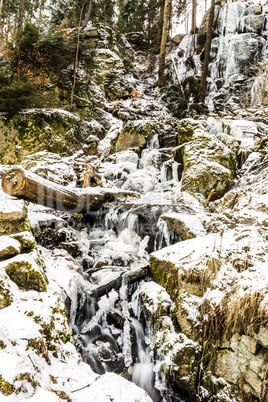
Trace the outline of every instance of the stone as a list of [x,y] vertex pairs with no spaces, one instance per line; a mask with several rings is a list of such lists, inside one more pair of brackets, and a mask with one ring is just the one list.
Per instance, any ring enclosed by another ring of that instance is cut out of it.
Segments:
[[6,281],[2,280],[0,280],[0,309],[2,309],[8,307],[12,302],[12,296],[8,286],[7,285]]
[[254,339],[258,341],[263,347],[268,348],[268,328],[263,326],[260,326],[260,328],[258,334],[254,335]]
[[43,268],[43,264],[36,250],[29,254],[25,255],[20,255],[12,258],[4,263],[1,263],[0,267],[4,268],[7,274],[14,283],[21,289],[26,291],[31,290],[35,290],[39,292],[47,291],[47,285],[45,276]]
[[80,150],[86,139],[91,132],[91,124],[79,118],[76,114],[60,109],[29,109],[29,110],[21,112],[12,119],[7,121],[3,118],[0,119],[0,161],[4,164],[14,164],[19,163],[28,155],[38,151],[45,150],[56,153],[64,153],[71,155],[76,151]]
[[205,235],[205,230],[200,219],[195,215],[180,213],[169,213],[161,216],[161,219],[165,220],[172,231],[176,233],[180,236],[182,240],[186,240],[197,237],[197,235]]
[[152,281],[148,282],[142,281],[139,286],[138,291],[138,297],[139,301],[146,311],[151,320],[156,324],[159,317],[164,316],[169,316],[171,312],[172,302],[170,297],[163,287]]
[[240,33],[252,33],[261,34],[262,31],[265,24],[266,19],[264,15],[246,15],[248,16],[243,16],[239,24],[239,29]]
[[154,281],[164,287],[170,296],[172,300],[178,303],[178,296],[184,292],[201,297],[210,285],[218,271],[221,265],[221,261],[214,252],[217,239],[216,235],[211,234],[204,237],[199,236],[193,239],[186,240],[164,248],[150,254],[151,269]]
[[7,259],[16,255],[20,253],[21,247],[20,243],[16,240],[8,236],[0,236],[0,261],[3,260]]
[[195,393],[195,385],[198,367],[198,361],[199,345],[195,342],[191,340],[183,333],[177,333],[167,329],[165,329],[156,333],[154,341],[154,347],[159,366],[158,370],[160,375],[164,375],[166,381],[184,391],[191,393]]
[[27,209],[24,203],[24,201],[20,200],[15,200],[14,197],[11,197],[6,194],[0,189],[0,235],[9,235],[21,231],[30,230],[29,222],[27,219]]
[[202,129],[203,127],[201,122],[190,118],[186,118],[179,121],[177,128],[178,137],[177,141],[177,145],[181,145],[188,142],[192,140],[194,134],[196,129]]
[[22,253],[31,251],[32,250],[37,247],[37,245],[34,237],[32,233],[28,231],[24,231],[24,232],[17,233],[12,235],[10,235],[10,237],[16,240],[20,243]]
[[172,37],[171,41],[177,45],[179,45],[182,40],[183,39],[185,35],[183,34],[177,34],[173,37]]
[[133,121],[130,121],[126,123],[123,129],[120,133],[116,142],[115,147],[116,152],[124,151],[130,148],[135,148],[139,150],[143,149],[146,145],[147,141],[151,139],[153,132],[157,128],[157,124],[154,124],[148,121],[142,120],[137,120]]
[[219,198],[224,195],[229,188],[235,174],[237,162],[235,153],[228,148],[218,139],[214,136],[197,129],[194,134],[191,141],[177,148],[174,157],[179,163],[182,158],[184,169],[184,174],[182,180],[182,191],[187,191],[190,193],[200,193],[206,198],[214,188],[215,192],[212,198]]

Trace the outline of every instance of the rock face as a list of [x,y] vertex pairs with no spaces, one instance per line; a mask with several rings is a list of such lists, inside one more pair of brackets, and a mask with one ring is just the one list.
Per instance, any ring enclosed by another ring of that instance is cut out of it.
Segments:
[[10,197],[6,197],[2,190],[0,190],[0,235],[6,235],[13,234],[27,230],[31,229],[30,228],[29,222],[27,218],[27,209],[23,201],[14,200],[14,198]]
[[14,164],[20,162],[28,155],[37,151],[45,150],[56,153],[65,153],[71,155],[76,151],[81,149],[82,145],[86,144],[90,135],[94,134],[94,129],[95,125],[89,122],[81,120],[77,115],[60,109],[33,109],[22,112],[11,120],[7,122],[4,117],[0,121],[0,160],[5,164]]

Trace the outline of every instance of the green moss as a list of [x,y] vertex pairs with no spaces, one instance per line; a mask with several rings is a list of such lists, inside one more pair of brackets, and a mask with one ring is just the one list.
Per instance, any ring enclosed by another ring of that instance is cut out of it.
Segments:
[[15,389],[15,387],[11,384],[3,379],[3,378],[0,374],[0,389],[1,393],[5,396],[8,396],[14,393]]
[[13,299],[11,294],[9,290],[5,285],[4,281],[1,280],[0,283],[0,309],[2,309],[9,306],[12,303]]
[[178,274],[177,270],[173,264],[168,261],[160,261],[156,259],[152,254],[151,257],[151,269],[154,281],[166,289],[167,292],[170,296],[173,301],[177,301],[177,298],[179,293]]
[[7,275],[9,276],[11,280],[15,282],[20,289],[25,290],[35,290],[40,292],[43,291],[47,291],[47,285],[45,280],[42,274],[36,270],[32,268],[32,266],[29,262],[25,261],[16,261],[7,265],[6,270]]

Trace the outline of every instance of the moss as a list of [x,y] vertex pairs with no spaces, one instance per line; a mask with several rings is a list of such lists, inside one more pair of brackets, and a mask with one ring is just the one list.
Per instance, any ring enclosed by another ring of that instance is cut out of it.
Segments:
[[16,261],[7,265],[6,270],[7,275],[9,276],[11,280],[15,282],[20,289],[25,290],[35,290],[40,292],[43,291],[47,291],[47,285],[43,275],[35,269],[34,270],[32,266],[29,262],[25,261]]
[[178,274],[177,270],[173,264],[168,261],[160,261],[156,259],[152,254],[150,259],[151,265],[151,269],[154,281],[160,285],[165,288],[168,293],[173,301],[177,301],[178,293],[179,293]]
[[7,307],[12,303],[13,299],[11,294],[9,290],[5,285],[4,281],[1,280],[0,283],[0,309],[6,308]]
[[15,389],[14,385],[11,384],[3,379],[3,378],[0,374],[0,390],[1,392],[4,396],[8,396],[14,393]]
[[17,233],[11,236],[11,237],[20,242],[21,246],[21,251],[22,253],[31,251],[32,250],[36,248],[37,246],[36,242],[32,234],[29,234],[31,233],[27,231],[25,234],[25,232]]

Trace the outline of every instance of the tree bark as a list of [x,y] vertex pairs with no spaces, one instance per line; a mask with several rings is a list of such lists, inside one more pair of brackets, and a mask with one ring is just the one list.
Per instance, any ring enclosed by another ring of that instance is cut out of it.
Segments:
[[203,67],[200,84],[199,89],[199,100],[200,102],[204,102],[206,91],[206,84],[207,80],[209,63],[210,57],[211,44],[213,31],[214,16],[215,4],[215,0],[211,0],[211,6],[209,16],[207,35],[205,45],[205,51]]
[[99,189],[99,190],[88,188],[84,190],[80,189],[72,190],[42,178],[32,173],[25,171],[20,168],[15,168],[8,171],[2,178],[2,188],[4,192],[10,195],[50,208],[73,214],[81,213],[86,214],[99,209],[104,203],[109,202],[129,196],[139,198],[138,194],[126,191],[127,192],[114,192],[108,189]]
[[196,23],[197,5],[197,0],[192,0],[192,19],[191,32],[193,36],[193,53],[195,53],[195,39],[196,27]]
[[17,26],[17,30],[18,32],[21,28],[23,24],[24,14],[24,0],[20,0],[19,2],[18,19]]
[[161,87],[164,85],[164,74],[165,64],[166,46],[168,35],[169,24],[169,20],[171,16],[171,12],[172,0],[165,0],[164,13],[163,22],[162,35],[160,49],[159,69],[158,76],[158,86]]
[[87,13],[83,24],[80,29],[80,32],[82,32],[86,27],[89,21],[91,16],[92,8],[93,0],[89,0],[89,5]]

